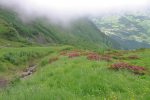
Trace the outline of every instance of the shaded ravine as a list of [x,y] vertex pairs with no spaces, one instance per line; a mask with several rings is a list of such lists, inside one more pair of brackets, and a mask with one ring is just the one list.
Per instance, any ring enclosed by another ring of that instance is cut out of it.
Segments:
[[32,64],[34,65],[30,65],[25,69],[24,69],[20,76],[21,79],[23,79],[31,75],[36,71],[36,66],[38,65]]

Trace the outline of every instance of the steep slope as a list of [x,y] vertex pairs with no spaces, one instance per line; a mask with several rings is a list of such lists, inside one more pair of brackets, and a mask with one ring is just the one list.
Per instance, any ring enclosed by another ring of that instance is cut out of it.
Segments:
[[[0,44],[3,46],[13,45],[10,43],[15,43],[19,41],[19,43],[35,43],[44,44],[48,43],[55,44],[64,44],[73,45],[84,48],[101,48],[99,47],[105,48],[113,45],[111,44],[114,43],[115,45],[115,41],[110,40],[106,35],[99,31],[91,21],[87,18],[82,18],[75,21],[70,25],[70,27],[65,28],[60,25],[52,24],[53,23],[48,23],[45,19],[39,18],[29,23],[23,23],[17,16],[17,14],[11,11],[5,9],[0,9]],[[9,42],[12,41],[14,42]]]
[[149,22],[150,24],[150,17],[148,13],[145,14],[144,12],[140,13],[128,13],[124,15],[114,15],[104,16],[100,18],[94,18],[93,20],[95,24],[96,24],[99,29],[107,35],[119,42],[121,46],[122,44],[122,48],[128,49],[145,48],[149,48],[150,46],[150,27]]

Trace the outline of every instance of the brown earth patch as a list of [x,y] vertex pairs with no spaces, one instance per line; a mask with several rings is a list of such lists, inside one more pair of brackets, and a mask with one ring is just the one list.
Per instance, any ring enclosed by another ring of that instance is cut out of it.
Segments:
[[62,51],[58,54],[60,55],[65,56],[67,56],[67,52],[69,51]]
[[8,80],[1,78],[0,79],[0,88],[4,87],[8,84]]
[[140,58],[136,55],[131,55],[127,57],[129,58],[127,59],[134,59],[132,60],[137,59],[138,59]]
[[60,58],[56,57],[52,57],[54,58],[49,58],[49,59],[48,63],[51,64],[53,62],[58,60]]

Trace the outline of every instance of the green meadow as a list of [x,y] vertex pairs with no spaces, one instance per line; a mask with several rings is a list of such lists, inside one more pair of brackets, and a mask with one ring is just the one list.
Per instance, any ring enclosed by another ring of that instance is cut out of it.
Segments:
[[[150,76],[149,72],[150,68],[150,61],[149,63],[150,55],[150,49],[141,49],[133,51],[129,51],[107,50],[103,52],[98,51],[94,51],[100,55],[108,54],[110,55],[114,54],[109,62],[102,60],[94,61],[96,60],[88,60],[86,55],[82,55],[71,58],[68,57],[68,55],[62,55],[59,53],[64,52],[70,52],[73,50],[85,52],[89,52],[89,50],[79,50],[69,46],[52,46],[50,47],[46,47],[12,48],[6,48],[0,49],[0,55],[1,63],[0,70],[2,73],[0,74],[2,78],[7,75],[6,79],[10,79],[9,80],[8,84],[4,87],[1,88],[0,93],[0,100],[149,100],[150,98]],[[146,69],[146,73],[143,75],[134,74],[134,73],[128,70],[124,69],[116,70],[110,69],[110,65],[117,62],[126,62],[137,66],[141,66]],[[36,70],[33,74],[28,76],[24,78],[20,78],[18,72],[22,73],[20,72],[31,63],[35,64],[37,65]],[[127,56],[134,55],[138,56],[138,59],[129,59]],[[50,61],[50,59],[58,57],[56,61]],[[121,53],[121,57],[117,56]]]

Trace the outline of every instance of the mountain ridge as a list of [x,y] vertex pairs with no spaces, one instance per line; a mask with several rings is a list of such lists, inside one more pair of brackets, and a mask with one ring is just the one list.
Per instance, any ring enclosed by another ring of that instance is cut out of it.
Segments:
[[114,15],[102,16],[98,18],[93,18],[93,20],[92,20],[99,29],[100,30],[104,33],[111,38],[115,40],[123,47],[120,48],[127,49],[131,49],[146,48],[150,48],[149,28],[150,28],[149,24],[150,20],[150,16],[148,14],[138,13],[126,13],[126,14]]
[[31,43],[46,44],[48,43],[53,44],[58,44],[73,45],[78,47],[91,48],[95,48],[93,49],[100,48],[104,48],[113,47],[118,48],[120,47],[115,45],[118,43],[113,40],[109,39],[108,38],[108,37],[100,31],[97,28],[88,18],[81,18],[77,20],[72,23],[71,24],[69,28],[65,28],[60,25],[58,25],[51,23],[47,22],[47,20],[40,18],[35,19],[37,20],[30,21],[33,23],[23,23],[17,15],[17,14],[13,12],[10,10],[2,9],[1,7],[0,12],[0,26],[1,24],[0,33],[1,37],[6,40],[13,41],[17,42],[17,41],[29,44]]

